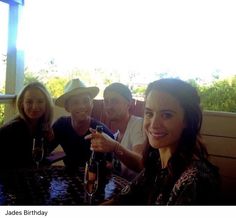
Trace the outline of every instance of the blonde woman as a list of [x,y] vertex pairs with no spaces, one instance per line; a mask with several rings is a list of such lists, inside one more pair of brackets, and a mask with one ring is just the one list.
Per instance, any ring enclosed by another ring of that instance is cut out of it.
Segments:
[[53,116],[53,106],[52,99],[49,93],[43,84],[39,82],[32,82],[24,87],[19,94],[17,100],[17,107],[19,114],[13,119],[4,125],[0,129],[0,139],[1,143],[0,148],[0,169],[13,169],[31,167],[33,166],[32,151],[33,139],[43,139],[45,142],[50,140],[53,136],[51,128],[51,124]]

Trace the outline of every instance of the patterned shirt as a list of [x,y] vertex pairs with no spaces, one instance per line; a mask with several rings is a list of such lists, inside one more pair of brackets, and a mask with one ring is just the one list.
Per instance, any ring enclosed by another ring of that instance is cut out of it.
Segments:
[[215,167],[207,161],[193,160],[185,169],[175,181],[171,183],[168,179],[170,178],[169,176],[168,169],[160,169],[160,163],[156,162],[155,166],[152,166],[143,170],[136,179],[131,182],[128,186],[123,189],[119,195],[114,198],[115,204],[128,205],[214,205],[219,203],[219,176],[216,167]]

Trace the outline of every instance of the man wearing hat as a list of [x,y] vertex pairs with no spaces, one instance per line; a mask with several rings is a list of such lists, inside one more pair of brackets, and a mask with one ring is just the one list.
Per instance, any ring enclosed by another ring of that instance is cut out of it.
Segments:
[[131,181],[143,167],[142,154],[144,149],[144,145],[145,137],[142,128],[143,118],[131,115],[129,111],[132,103],[132,96],[131,92],[128,87],[121,83],[113,83],[106,87],[103,94],[104,98],[104,108],[111,125],[110,127],[113,131],[117,132],[117,136],[116,141],[111,139],[103,135],[103,139],[102,136],[94,132],[89,136],[85,138],[93,138],[91,147],[96,151],[110,152],[114,152],[117,158],[122,162],[121,167],[121,176]]
[[61,145],[66,155],[64,162],[66,166],[71,169],[75,169],[80,166],[84,167],[87,160],[89,160],[91,154],[90,145],[90,141],[83,139],[86,135],[90,134],[89,128],[95,129],[97,125],[101,125],[103,127],[103,131],[111,137],[113,137],[112,133],[105,125],[91,117],[91,114],[93,106],[93,100],[99,92],[99,87],[87,87],[78,79],[73,79],[67,83],[64,89],[64,94],[57,98],[55,102],[57,106],[65,108],[66,111],[70,113],[70,116],[61,117],[53,123],[54,139],[51,144],[51,150],[55,149],[56,146]]

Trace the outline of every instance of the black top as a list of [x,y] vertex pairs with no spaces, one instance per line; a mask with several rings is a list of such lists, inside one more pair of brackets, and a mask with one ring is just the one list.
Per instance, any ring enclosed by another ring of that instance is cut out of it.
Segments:
[[25,168],[32,167],[34,164],[32,158],[32,149],[33,137],[42,137],[42,135],[39,130],[36,135],[33,136],[30,131],[26,123],[22,118],[18,117],[3,125],[0,129],[0,168],[3,169],[12,169]]
[[[65,165],[72,168],[80,166],[80,167],[84,167],[85,166],[85,162],[89,159],[91,155],[90,144],[91,144],[90,140],[85,140],[84,137],[89,134],[91,134],[92,133],[88,130],[84,135],[78,135],[72,126],[71,121],[71,117],[69,116],[67,117],[62,117],[57,120],[53,125],[53,129],[55,137],[55,138],[51,145],[52,150],[57,146],[60,144],[65,152],[66,156],[64,160]],[[103,132],[109,135],[110,137],[114,138],[112,133],[106,126],[106,125],[92,118],[91,119],[90,127],[94,129],[96,129],[97,124],[98,125],[102,125],[103,127]],[[100,153],[96,155],[98,159],[103,158],[107,158],[101,153]]]

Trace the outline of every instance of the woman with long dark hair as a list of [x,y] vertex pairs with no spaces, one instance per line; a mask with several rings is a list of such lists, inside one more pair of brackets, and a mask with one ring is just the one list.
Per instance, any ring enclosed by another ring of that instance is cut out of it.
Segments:
[[120,194],[113,199],[113,204],[150,205],[154,204],[161,205],[209,205],[218,204],[219,190],[219,177],[217,168],[210,163],[207,159],[207,151],[201,140],[200,134],[200,130],[202,122],[202,112],[200,106],[200,99],[196,89],[189,84],[179,79],[160,79],[149,84],[146,91],[144,119],[144,129],[147,136],[147,141],[146,146],[147,150],[144,156],[145,168],[135,180],[131,184],[124,188]]

